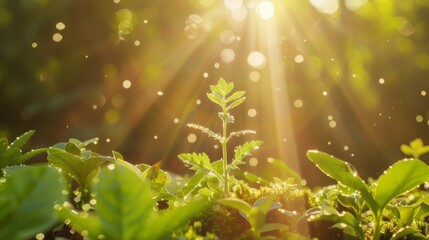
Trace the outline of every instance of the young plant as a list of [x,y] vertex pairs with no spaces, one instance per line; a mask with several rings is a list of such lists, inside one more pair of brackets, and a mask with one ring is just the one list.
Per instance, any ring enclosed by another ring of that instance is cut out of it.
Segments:
[[403,144],[400,147],[401,150],[404,154],[409,155],[416,159],[420,159],[420,156],[424,154],[429,152],[429,145],[427,146],[424,145],[422,140],[419,138],[416,139],[412,141],[411,141],[409,145]]
[[248,203],[247,202],[237,198],[229,198],[219,199],[218,202],[224,205],[235,209],[239,211],[242,216],[247,220],[251,227],[251,230],[257,239],[260,239],[261,233],[280,229],[285,227],[286,225],[278,223],[266,223],[266,216],[269,211],[280,208],[281,204],[273,202],[274,200],[274,195],[269,195],[260,198],[256,200],[253,206]]
[[[429,178],[429,167],[422,161],[415,159],[405,159],[397,162],[389,167],[378,179],[374,187],[368,185],[359,177],[354,167],[349,163],[322,152],[316,151],[308,151],[307,156],[318,168],[328,176],[336,180],[341,185],[359,194],[359,196],[368,207],[372,215],[374,223],[373,235],[372,239],[376,240],[380,239],[383,212],[391,201],[399,195],[407,192],[426,182]],[[328,220],[344,224],[350,227],[361,239],[365,239],[364,233],[361,222],[354,216],[347,212],[340,213],[328,206],[322,206],[318,208],[309,210],[309,219],[318,220]]]
[[15,139],[10,145],[6,138],[0,138],[0,177],[4,176],[4,170],[6,167],[13,166],[21,164],[30,159],[41,153],[45,152],[49,149],[45,148],[42,148],[29,151],[24,154],[20,148],[30,139],[35,132],[34,130],[29,130],[31,131],[26,132],[20,136]]
[[121,239],[125,240],[142,239],[168,239],[172,236],[172,232],[186,224],[188,220],[198,212],[203,210],[206,206],[206,202],[202,201],[191,201],[188,205],[181,207],[171,207],[165,210],[157,210],[156,205],[156,201],[153,197],[149,182],[142,179],[140,174],[132,167],[119,161],[117,164],[110,164],[107,168],[103,168],[100,172],[98,182],[94,183],[93,189],[96,194],[93,202],[96,212],[80,211],[76,214],[76,211],[66,206],[57,206],[58,213],[62,219],[69,220],[69,225],[83,236],[89,237],[89,239]]
[[[247,142],[242,145],[235,148],[235,152],[233,160],[229,164],[228,157],[228,143],[232,137],[248,134],[254,134],[255,132],[251,130],[245,130],[234,132],[228,132],[228,125],[234,123],[234,117],[229,113],[232,109],[238,106],[245,101],[245,91],[240,91],[232,92],[235,84],[226,82],[222,77],[217,84],[210,86],[211,93],[208,93],[207,96],[211,101],[220,106],[221,110],[218,115],[222,123],[222,133],[216,133],[206,127],[195,124],[188,124],[189,127],[199,130],[220,142],[222,151],[222,160],[211,163],[209,157],[205,154],[198,154],[194,153],[190,154],[182,154],[178,157],[187,165],[191,165],[191,169],[201,172],[205,172],[206,177],[211,173],[219,182],[223,184],[223,194],[228,196],[230,191],[230,170],[238,168],[238,165],[244,164],[243,159],[253,151],[257,149],[262,145],[262,141],[253,141]],[[204,179],[204,174],[201,174],[201,179]]]
[[80,203],[78,207],[90,201],[90,192],[89,187],[92,181],[98,174],[101,165],[106,162],[114,162],[114,158],[101,155],[85,148],[89,145],[97,143],[98,139],[96,138],[82,142],[76,139],[69,139],[69,142],[58,143],[48,150],[48,162],[54,166],[60,169],[66,179],[67,179],[70,191],[72,191],[72,184],[74,179],[78,184],[78,190],[76,194]]

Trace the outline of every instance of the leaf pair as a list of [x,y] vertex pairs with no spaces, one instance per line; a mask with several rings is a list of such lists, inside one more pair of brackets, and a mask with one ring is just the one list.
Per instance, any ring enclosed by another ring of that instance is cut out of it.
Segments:
[[235,92],[229,96],[228,96],[234,88],[234,83],[228,83],[222,78],[218,81],[217,85],[210,85],[211,93],[207,93],[207,97],[213,102],[217,104],[222,108],[224,113],[228,112],[232,109],[236,107],[245,101],[246,98],[244,96],[246,92],[244,91],[239,91]]

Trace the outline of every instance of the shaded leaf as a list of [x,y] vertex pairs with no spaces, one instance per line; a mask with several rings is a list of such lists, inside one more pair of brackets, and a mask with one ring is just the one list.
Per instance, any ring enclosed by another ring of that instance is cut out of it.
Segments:
[[35,132],[34,130],[32,130],[25,132],[25,133],[18,137],[11,143],[9,147],[12,148],[21,148],[32,136]]

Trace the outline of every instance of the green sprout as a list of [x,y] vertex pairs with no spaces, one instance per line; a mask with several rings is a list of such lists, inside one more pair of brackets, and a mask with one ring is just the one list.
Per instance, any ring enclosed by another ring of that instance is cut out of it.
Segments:
[[188,124],[189,127],[199,130],[220,142],[222,150],[221,168],[219,171],[217,162],[211,163],[209,157],[205,154],[182,154],[178,157],[186,164],[192,166],[191,169],[204,171],[207,173],[212,173],[223,185],[223,189],[224,195],[229,195],[230,187],[230,170],[237,169],[239,164],[244,164],[243,159],[253,151],[257,149],[262,145],[262,141],[253,141],[247,142],[242,145],[235,148],[235,153],[232,162],[228,165],[228,143],[232,137],[248,134],[255,134],[255,131],[249,130],[243,130],[235,132],[228,132],[228,125],[235,122],[234,116],[230,114],[230,111],[245,101],[245,91],[239,91],[233,92],[234,87],[234,83],[228,83],[221,77],[217,84],[210,86],[211,93],[208,93],[207,96],[210,100],[221,107],[221,110],[218,115],[222,122],[222,134],[216,133],[208,128],[195,124]]

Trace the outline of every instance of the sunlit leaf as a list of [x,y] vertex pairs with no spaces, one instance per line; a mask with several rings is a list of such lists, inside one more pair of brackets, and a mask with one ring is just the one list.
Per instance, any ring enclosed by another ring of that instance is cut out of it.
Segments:
[[423,162],[419,160],[415,159],[408,159],[399,161],[392,165],[384,174],[379,177],[375,191],[375,198],[377,203],[379,207],[384,208],[392,199],[400,194],[411,190],[429,179],[429,167]]
[[12,148],[21,148],[32,136],[35,132],[34,130],[32,130],[25,132],[25,133],[18,137],[11,143],[9,147]]
[[66,188],[60,181],[62,175],[55,169],[44,165],[40,166],[23,167],[15,171],[7,178],[6,182],[0,185],[0,207],[1,211],[0,218],[0,239],[28,239],[38,233],[43,232],[53,225],[57,220],[54,210],[54,205],[57,203],[62,204],[66,197],[61,192]]
[[242,212],[247,215],[249,215],[251,211],[252,207],[253,206],[243,200],[236,198],[226,198],[217,200],[220,204],[230,207]]

